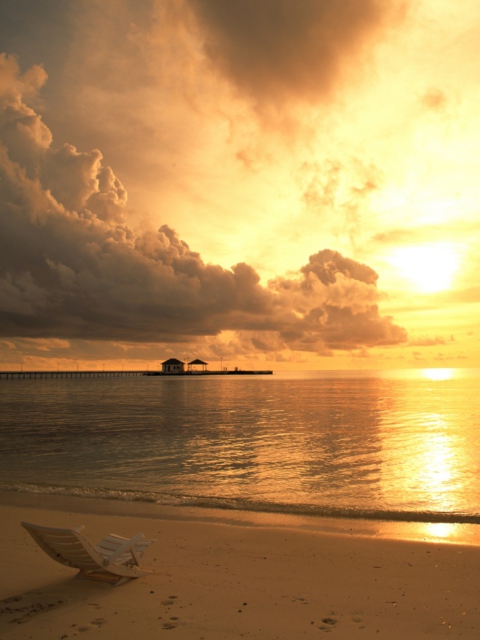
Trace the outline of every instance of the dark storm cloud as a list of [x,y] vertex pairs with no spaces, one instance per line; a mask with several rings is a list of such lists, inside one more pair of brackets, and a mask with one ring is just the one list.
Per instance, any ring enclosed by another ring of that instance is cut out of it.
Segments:
[[26,101],[45,80],[45,72],[36,66],[21,77],[16,59],[2,55],[0,61],[0,335],[5,337],[172,342],[193,340],[201,336],[214,336],[225,330],[239,331],[239,342],[254,350],[262,343],[278,349],[288,348],[320,352],[326,349],[352,349],[356,347],[395,344],[406,340],[405,331],[380,315],[377,307],[376,272],[332,250],[319,251],[293,278],[280,278],[263,287],[255,270],[243,262],[228,269],[206,263],[167,224],[156,230],[136,232],[127,224],[127,192],[110,167],[103,166],[101,151],[82,152],[68,144],[52,149],[50,131]]
[[361,56],[370,39],[394,16],[398,16],[399,2],[387,3],[376,0],[243,0],[189,0],[205,30],[205,51],[215,66],[242,91],[252,96],[259,102],[274,102],[292,97],[299,99],[312,100],[328,94],[338,79],[345,63]]
[[[15,2],[0,2],[0,40],[4,48],[9,52],[22,51],[22,64],[28,67],[36,63],[40,60],[51,69],[61,63],[72,37],[72,22],[70,16],[72,9],[80,4],[80,0],[35,0],[15,0]],[[54,48],[51,42],[55,42]]]

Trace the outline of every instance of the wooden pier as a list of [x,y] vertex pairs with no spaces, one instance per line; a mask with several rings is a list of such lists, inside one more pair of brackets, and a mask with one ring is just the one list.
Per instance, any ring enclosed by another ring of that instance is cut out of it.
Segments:
[[87,371],[83,370],[73,371],[58,371],[0,371],[0,379],[42,379],[63,378],[100,378],[123,377],[130,377],[148,375],[149,372],[144,370],[139,371],[125,370],[113,371],[95,370]]
[[193,371],[173,373],[166,373],[158,371],[138,370],[119,370],[113,371],[109,370],[105,371],[94,370],[90,371],[78,370],[60,371],[0,371],[0,380],[13,379],[37,379],[82,378],[111,378],[128,377],[149,376],[172,377],[192,377],[215,376],[250,375],[272,375],[274,371],[268,370],[257,371],[251,370],[239,370],[199,371]]
[[191,377],[214,376],[256,375],[273,375],[273,370],[245,370],[235,369],[233,370],[219,370],[217,371],[213,370],[173,372],[155,372],[157,371],[145,372],[144,375],[166,377]]

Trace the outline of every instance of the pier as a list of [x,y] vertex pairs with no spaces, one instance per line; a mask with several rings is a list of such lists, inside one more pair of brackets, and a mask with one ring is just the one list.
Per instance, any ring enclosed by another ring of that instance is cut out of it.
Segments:
[[116,371],[93,370],[89,371],[81,370],[75,371],[58,371],[0,371],[0,379],[32,379],[73,378],[95,378],[130,377],[148,375],[149,372],[144,370],[138,371],[127,370],[127,371],[120,370]]
[[159,371],[137,370],[129,370],[101,371],[97,370],[87,371],[78,370],[60,371],[0,371],[0,380],[11,379],[43,379],[76,378],[110,378],[129,377],[148,376],[171,377],[192,377],[215,376],[250,375],[272,375],[274,371],[268,370],[257,371],[253,370],[240,370],[236,369],[230,371],[226,370],[212,371],[186,371],[171,373],[167,373]]
[[152,371],[146,373],[143,375],[166,377],[191,377],[214,376],[256,375],[273,375],[273,370],[242,370],[236,369],[234,370],[225,370],[211,371],[207,370],[201,371],[182,371],[173,373]]

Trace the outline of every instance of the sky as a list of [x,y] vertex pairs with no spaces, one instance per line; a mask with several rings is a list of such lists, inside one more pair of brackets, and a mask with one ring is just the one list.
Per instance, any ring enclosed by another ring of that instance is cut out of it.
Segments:
[[168,357],[206,360],[211,368],[326,369],[446,368],[480,366],[479,332],[480,193],[477,187],[480,163],[480,5],[474,0],[391,0],[142,0],[20,0],[0,3],[0,331],[0,369],[152,368]]

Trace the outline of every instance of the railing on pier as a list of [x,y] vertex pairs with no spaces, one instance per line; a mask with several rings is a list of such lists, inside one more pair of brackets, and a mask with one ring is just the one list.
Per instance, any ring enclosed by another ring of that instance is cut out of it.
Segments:
[[186,377],[221,376],[244,375],[273,375],[273,370],[263,370],[259,371],[234,369],[229,371],[225,370],[217,371],[195,371],[168,373],[158,371],[140,370],[118,370],[114,371],[108,370],[94,370],[88,371],[84,370],[52,371],[0,371],[0,380],[4,379],[39,379],[44,378],[48,379],[59,378],[101,378],[124,377],[146,376],[177,377]]
[[0,371],[0,379],[20,379],[61,378],[94,378],[117,377],[129,377],[146,375],[149,371],[139,370],[101,371],[97,370],[87,371],[82,370],[74,371],[60,371]]

